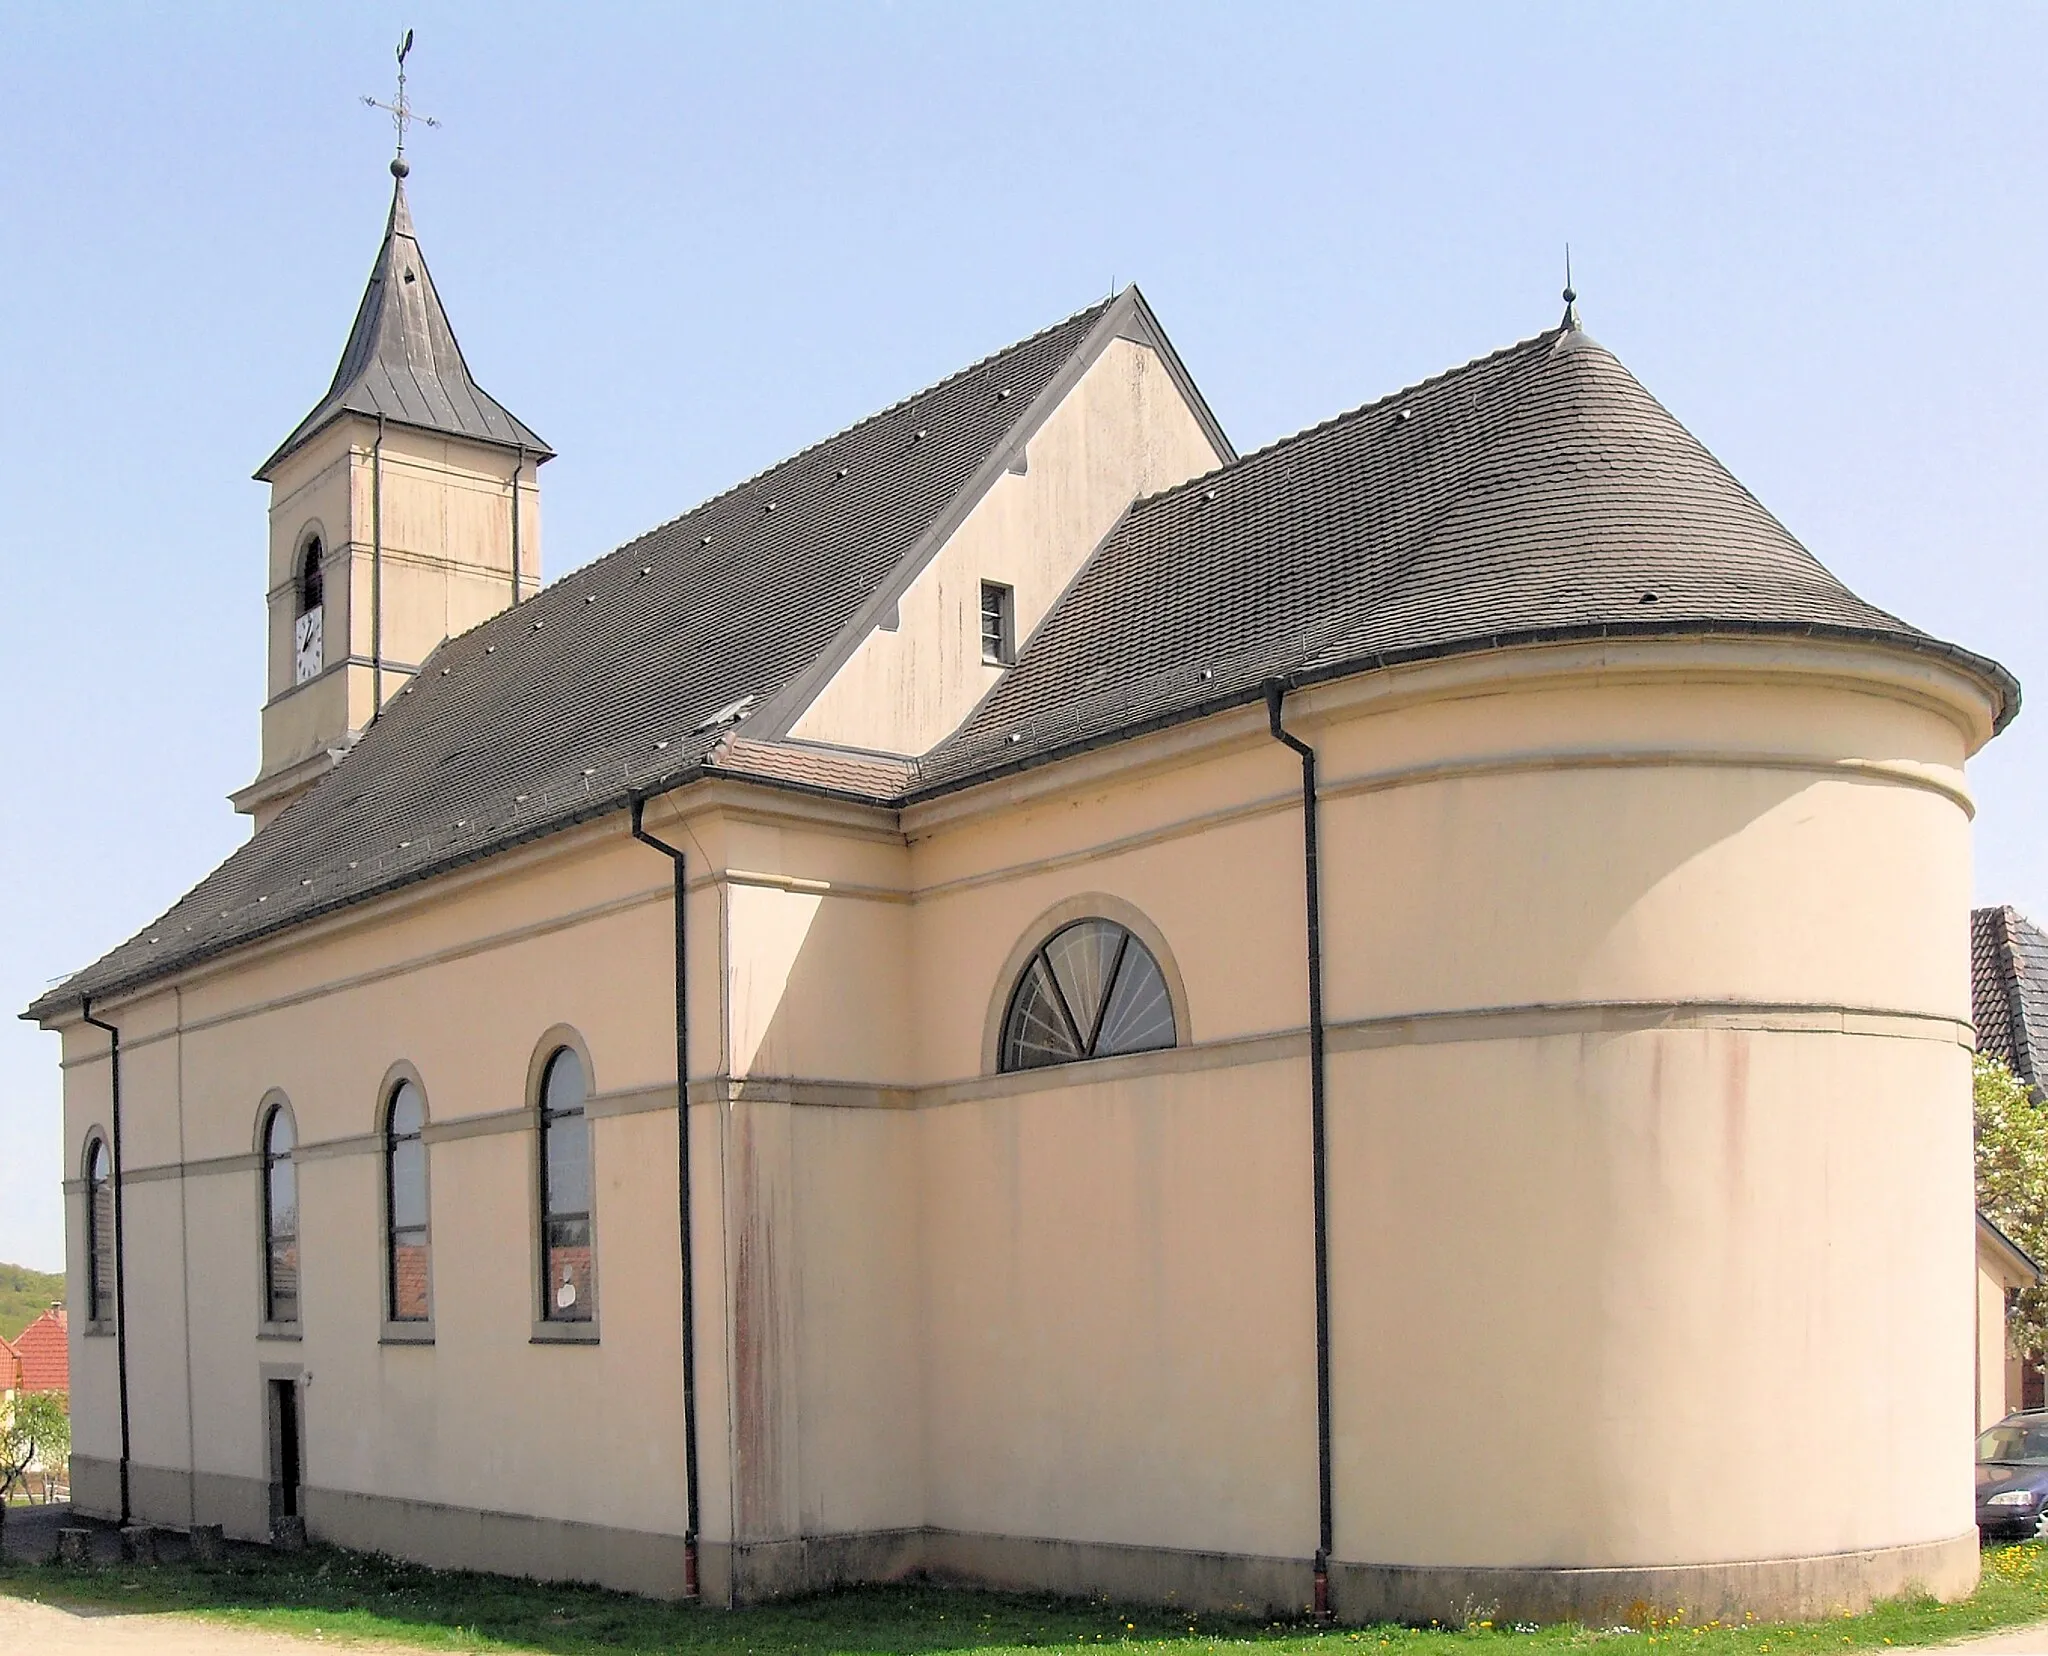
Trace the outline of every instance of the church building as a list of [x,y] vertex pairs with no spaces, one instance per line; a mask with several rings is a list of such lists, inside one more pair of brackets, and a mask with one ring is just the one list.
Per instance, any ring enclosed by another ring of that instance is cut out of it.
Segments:
[[729,1603],[907,1576],[1346,1618],[1498,1616],[1815,1615],[1917,1586],[1952,1598],[1975,1584],[1969,759],[2018,711],[2013,677],[1850,593],[1566,311],[1560,325],[1241,455],[1135,286],[1054,323],[547,583],[539,481],[551,448],[473,379],[420,248],[400,163],[382,243],[332,385],[268,460],[267,683],[249,841],[159,918],[27,1011],[63,1039],[75,1498],[81,1512],[253,1538],[296,1534],[416,1560]]

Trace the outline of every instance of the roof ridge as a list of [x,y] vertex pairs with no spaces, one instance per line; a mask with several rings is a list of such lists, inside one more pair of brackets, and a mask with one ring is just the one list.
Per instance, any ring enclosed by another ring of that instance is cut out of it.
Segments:
[[1435,388],[1448,381],[1555,338],[1567,330],[1554,327],[1476,357],[1274,439],[1222,465],[1132,502],[1130,511],[1168,499],[1326,431],[1353,422],[1377,410]]

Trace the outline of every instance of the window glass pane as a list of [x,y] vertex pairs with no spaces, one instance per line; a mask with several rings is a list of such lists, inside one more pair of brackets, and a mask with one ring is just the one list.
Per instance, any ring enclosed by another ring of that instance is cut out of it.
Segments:
[[545,1258],[546,1275],[544,1315],[553,1321],[590,1321],[594,1304],[590,1226],[587,1217],[547,1219]]
[[428,1293],[429,1272],[426,1233],[422,1230],[399,1230],[393,1236],[391,1266],[391,1313],[393,1320],[425,1320],[429,1314]]
[[1170,996],[1157,962],[1135,937],[1129,939],[1102,1021],[1095,1048],[1095,1055],[1137,1052],[1174,1046],[1176,1037]]
[[393,1137],[417,1136],[423,1129],[425,1121],[424,1099],[418,1088],[411,1081],[400,1083],[392,1099],[388,1130]]
[[565,1048],[557,1052],[549,1063],[543,1086],[543,1108],[550,1112],[580,1109],[586,1100],[586,1082],[580,1058],[574,1050]]
[[1074,1061],[1083,1056],[1057,999],[1049,969],[1042,954],[1033,957],[1015,995],[1006,1024],[1001,1064],[1003,1070],[1016,1070]]
[[1044,952],[1052,968],[1085,1050],[1094,1032],[1125,930],[1104,920],[1087,920],[1065,927],[1046,944]]
[[269,1321],[290,1322],[297,1319],[299,1267],[298,1241],[295,1234],[272,1232],[267,1250]]
[[394,1230],[425,1229],[428,1222],[426,1167],[426,1147],[419,1138],[396,1140],[390,1151],[390,1221]]
[[296,1234],[296,1190],[295,1165],[288,1157],[272,1161],[267,1170],[268,1198],[268,1226],[271,1235]]
[[104,1140],[93,1146],[89,1172],[90,1239],[88,1298],[88,1319],[97,1322],[111,1321],[113,1311],[112,1287],[114,1242],[113,1196],[111,1182],[110,1156]]
[[550,1216],[588,1213],[590,1206],[589,1147],[587,1119],[579,1113],[550,1120],[544,1130],[543,1147],[545,1160],[544,1211]]
[[266,1131],[266,1152],[271,1155],[284,1155],[295,1147],[295,1133],[289,1112],[282,1108],[276,1108],[272,1112]]

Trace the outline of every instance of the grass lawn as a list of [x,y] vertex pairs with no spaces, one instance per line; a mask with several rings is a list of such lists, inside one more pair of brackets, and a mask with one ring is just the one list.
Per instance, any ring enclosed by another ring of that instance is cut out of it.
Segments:
[[1260,1647],[1259,1656],[1450,1652],[1457,1646],[1512,1653],[1603,1646],[1615,1656],[1653,1645],[1699,1652],[1792,1653],[1925,1645],[2048,1618],[2048,1545],[2031,1543],[1987,1550],[1983,1585],[1966,1603],[1896,1602],[1864,1615],[1805,1625],[1690,1625],[1645,1618],[1640,1626],[1593,1629],[1566,1626],[1521,1632],[1482,1623],[1461,1631],[1384,1627],[1333,1629],[1052,1598],[911,1586],[855,1590],[739,1612],[681,1608],[592,1588],[549,1586],[481,1575],[437,1572],[329,1548],[205,1567],[0,1565],[0,1593],[55,1603],[181,1613],[336,1640],[384,1639],[445,1651],[701,1652],[708,1656],[922,1656],[1099,1646],[1194,1656]]

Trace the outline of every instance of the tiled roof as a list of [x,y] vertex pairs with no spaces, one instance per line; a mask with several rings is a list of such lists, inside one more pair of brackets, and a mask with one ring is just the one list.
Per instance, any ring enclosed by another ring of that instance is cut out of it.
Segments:
[[[151,926],[34,1003],[31,1018],[152,977],[262,935],[623,806],[632,794],[696,768],[729,731],[717,715],[758,705],[808,669],[877,587],[920,550],[981,475],[1001,468],[1013,436],[1068,367],[1107,340],[1138,299],[1101,302],[798,454],[574,573],[434,651],[409,689],[395,696],[341,762]],[[782,784],[845,792],[822,772]],[[873,767],[833,765],[837,783]]]
[[553,452],[537,435],[474,382],[418,246],[401,179],[396,181],[386,232],[329,391],[255,474],[259,479],[321,429],[348,412],[526,452],[544,461]]
[[2002,1059],[2023,1081],[2037,1088],[2048,1086],[2048,935],[2012,907],[2000,906],[1975,909],[1972,913],[1972,989],[1973,1017],[1979,1050]]
[[443,870],[624,806],[631,797],[710,773],[891,804],[933,795],[1255,699],[1272,678],[1297,685],[1411,660],[1548,640],[1742,634],[1853,639],[1945,659],[1982,680],[2010,720],[2019,687],[1999,665],[1933,639],[1849,593],[1601,347],[1576,328],[1558,328],[1302,433],[1131,507],[963,730],[918,762],[746,738],[715,715],[758,706],[795,682],[1002,456],[1017,415],[1139,302],[1134,295],[1094,307],[733,489],[440,648],[343,761],[152,927],[37,1001],[25,1015],[39,1018]]
[[1031,639],[1018,664],[959,733],[925,761],[918,790],[931,792],[1255,696],[1267,679],[1304,683],[1407,660],[1551,639],[1704,633],[1757,633],[1865,638],[1952,659],[1987,680],[2002,699],[2001,723],[2017,709],[2018,687],[2002,668],[1937,641],[1850,593],[1636,381],[1614,356],[1576,328],[1558,328],[1335,419],[1134,506]]
[[19,1356],[12,1344],[0,1336],[0,1395],[21,1389],[21,1368]]
[[20,1363],[21,1389],[26,1392],[56,1391],[68,1395],[68,1337],[65,1316],[61,1310],[47,1310],[40,1315],[11,1343]]

